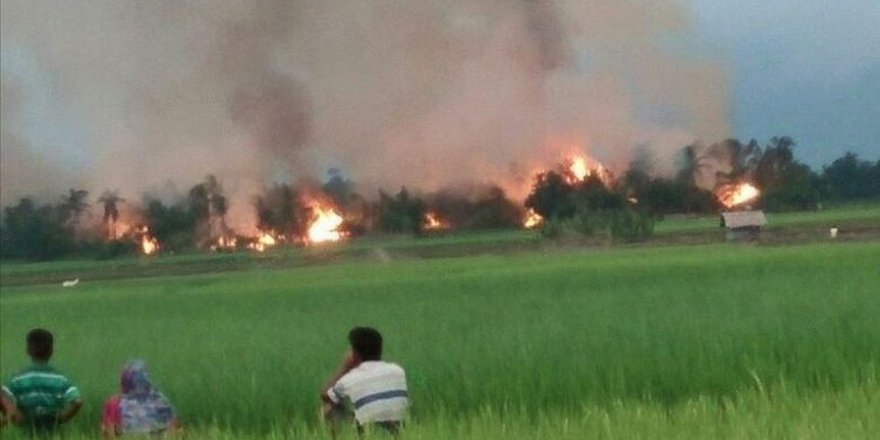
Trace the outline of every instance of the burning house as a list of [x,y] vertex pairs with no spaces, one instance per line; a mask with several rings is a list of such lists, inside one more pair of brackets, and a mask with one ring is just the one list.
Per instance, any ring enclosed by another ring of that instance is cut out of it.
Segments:
[[763,211],[759,210],[749,210],[747,211],[739,211],[723,212],[721,215],[721,227],[726,228],[726,236],[728,241],[745,240],[752,240],[757,239],[760,235],[762,228],[767,225],[766,217]]
[[750,183],[744,181],[739,183],[722,185],[716,189],[715,193],[718,200],[728,211],[722,212],[720,226],[726,229],[726,236],[728,241],[745,240],[753,240],[758,238],[762,228],[768,223],[763,211],[752,209],[752,205],[761,195],[761,191]]
[[425,215],[423,220],[422,227],[423,231],[434,232],[442,232],[450,229],[451,225],[437,213],[433,211],[428,211]]

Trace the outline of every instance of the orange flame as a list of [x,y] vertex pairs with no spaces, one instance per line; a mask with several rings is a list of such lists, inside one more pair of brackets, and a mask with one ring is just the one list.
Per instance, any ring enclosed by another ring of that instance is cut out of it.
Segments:
[[141,235],[141,249],[144,255],[152,255],[156,253],[160,248],[158,240],[150,234],[149,229],[146,225],[140,229]]
[[574,155],[567,160],[567,165],[566,170],[568,175],[567,177],[568,183],[573,185],[584,181],[589,178],[594,176],[598,178],[606,187],[610,186],[612,179],[611,173],[599,162],[593,159],[583,155]]
[[312,205],[314,218],[307,231],[306,243],[310,244],[314,244],[326,242],[333,242],[341,240],[344,236],[344,232],[339,230],[345,220],[331,207],[322,207],[317,202]]
[[528,229],[533,229],[538,227],[542,224],[544,220],[542,216],[534,211],[533,209],[529,209],[526,214],[526,218],[523,222],[523,226]]
[[235,249],[237,245],[237,239],[234,237],[230,237],[222,236],[217,239],[215,243],[210,246],[211,250],[215,251],[223,249]]
[[749,183],[741,183],[737,184],[724,185],[716,191],[716,195],[719,201],[727,208],[732,208],[753,201],[759,197],[761,193],[759,189]]
[[268,248],[273,246],[277,244],[277,241],[275,237],[269,233],[263,231],[259,236],[255,242],[249,243],[247,247],[252,250],[255,250],[259,252],[264,252]]
[[569,160],[572,162],[568,168],[574,178],[578,181],[582,181],[589,177],[591,173],[589,168],[587,167],[587,163],[585,158],[581,156],[577,156]]
[[132,226],[120,220],[116,222],[112,229],[110,231],[108,235],[110,240],[117,240],[122,239],[125,235],[131,233]]
[[425,215],[423,226],[424,230],[439,230],[448,229],[450,225],[446,221],[439,217],[437,213],[432,211],[428,211]]

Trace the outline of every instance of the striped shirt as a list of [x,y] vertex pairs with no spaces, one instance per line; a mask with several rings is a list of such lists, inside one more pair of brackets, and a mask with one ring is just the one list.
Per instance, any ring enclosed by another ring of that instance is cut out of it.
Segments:
[[408,394],[405,373],[401,367],[395,364],[381,361],[366,361],[350,371],[338,380],[335,385],[328,390],[327,396],[335,404],[340,404],[346,400],[350,401],[354,409],[355,418],[360,425],[379,422],[397,422],[403,420],[408,403]]
[[27,425],[34,429],[43,430],[50,430],[56,428],[58,415],[65,407],[81,398],[78,388],[65,376],[47,364],[36,363],[16,374],[2,389],[3,393],[16,405],[24,417]]

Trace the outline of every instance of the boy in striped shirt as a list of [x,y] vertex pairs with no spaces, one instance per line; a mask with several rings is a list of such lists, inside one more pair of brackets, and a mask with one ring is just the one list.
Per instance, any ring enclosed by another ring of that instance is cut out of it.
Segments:
[[82,401],[79,390],[69,379],[48,364],[53,354],[54,337],[49,331],[42,329],[33,329],[26,336],[27,352],[32,360],[32,365],[24,369],[13,377],[2,389],[2,403],[11,421],[35,433],[51,433],[60,425],[74,417],[82,406]]
[[350,331],[348,338],[352,349],[347,353],[341,366],[328,382],[321,394],[324,418],[331,424],[331,430],[340,419],[350,419],[349,414],[345,407],[346,402],[351,405],[359,433],[368,425],[381,428],[393,434],[398,433],[408,405],[408,393],[404,369],[396,364],[382,361],[382,336],[377,330],[367,327],[356,327]]

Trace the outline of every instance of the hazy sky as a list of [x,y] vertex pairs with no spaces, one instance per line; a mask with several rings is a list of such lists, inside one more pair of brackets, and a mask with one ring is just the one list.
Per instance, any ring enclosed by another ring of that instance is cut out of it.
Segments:
[[829,162],[849,149],[871,160],[880,160],[880,0],[694,0],[696,17],[700,31],[726,60],[731,70],[731,126],[736,136],[747,138],[755,137],[762,141],[774,135],[790,135],[799,143],[798,154],[814,167]]
[[[305,51],[304,57],[320,68],[311,73],[318,79],[309,83],[326,101],[313,103],[318,109],[336,115],[323,121],[349,121],[350,130],[327,129],[320,120],[312,124],[317,137],[333,138],[320,146],[321,151],[333,150],[325,145],[357,145],[367,138],[409,148],[425,138],[444,144],[456,143],[460,156],[468,155],[475,145],[527,144],[525,148],[535,149],[517,129],[526,125],[506,117],[518,111],[509,107],[509,101],[527,101],[531,97],[529,76],[508,74],[512,72],[544,72],[545,58],[552,61],[555,33],[564,21],[582,25],[578,30],[592,36],[623,39],[628,50],[608,63],[619,71],[628,72],[637,89],[671,108],[683,107],[700,116],[694,120],[723,129],[707,130],[692,124],[663,131],[638,125],[639,112],[606,103],[621,101],[613,94],[615,81],[578,71],[550,77],[544,82],[564,91],[550,97],[556,105],[547,120],[570,122],[556,113],[566,113],[571,120],[583,116],[590,120],[572,122],[595,130],[592,149],[602,160],[614,160],[600,148],[636,142],[644,138],[678,147],[686,142],[680,133],[708,136],[708,143],[729,127],[732,136],[743,139],[756,138],[763,144],[773,135],[791,135],[798,143],[797,156],[816,168],[851,150],[872,161],[880,158],[880,0],[752,0],[574,1],[557,3],[602,5],[577,16],[536,27],[496,26],[488,31],[485,24],[458,29],[461,47],[480,50],[445,53],[430,38],[410,44],[397,21],[381,28],[384,37],[373,43],[339,37],[333,28],[303,26],[302,35],[322,34],[321,51]],[[130,10],[122,3],[95,2],[97,14],[67,3],[34,2],[33,23],[13,19],[11,12],[25,11],[30,2],[3,1],[4,14],[2,64],[4,81],[8,74],[23,93],[4,82],[3,142],[8,146],[26,136],[27,150],[34,150],[30,168],[7,160],[7,167],[26,168],[29,175],[40,176],[44,171],[38,166],[48,158],[82,174],[97,174],[101,161],[89,160],[103,151],[106,160],[139,156],[119,146],[137,143],[175,146],[165,138],[196,138],[210,144],[217,138],[232,138],[228,132],[216,130],[225,114],[219,106],[220,117],[205,109],[204,98],[222,97],[208,81],[185,82],[205,68],[208,62],[188,62],[190,55],[210,61],[211,50],[228,47],[221,42],[193,54],[177,49],[182,41],[206,39],[196,25],[194,37],[179,29],[176,22],[147,3]],[[667,54],[653,60],[665,47],[661,36],[669,29],[678,29],[679,10],[670,6],[677,3],[690,4],[697,32],[684,34],[693,44],[677,42],[679,49],[696,51],[696,63],[688,63]],[[388,139],[371,132],[374,128],[394,125],[382,120],[361,127],[346,111],[374,116],[377,107],[392,121],[413,114],[424,116],[425,124],[415,122],[396,132],[401,138]],[[237,13],[237,5],[253,4],[231,1],[224,10],[229,16],[222,19],[213,16],[217,9],[212,4],[204,20],[223,30],[219,23],[240,21],[244,31],[259,35],[247,7]],[[508,49],[537,39],[546,54],[523,59],[540,65],[511,70]],[[164,169],[172,165],[189,170],[194,176],[224,171],[205,158],[201,160],[156,160]],[[412,96],[434,96],[424,92],[437,84],[458,86],[457,92],[431,107]],[[444,62],[449,57],[463,67],[455,82],[436,77],[436,64]],[[72,94],[96,98],[79,103],[99,114],[93,118],[83,117],[75,106],[63,105]],[[20,43],[18,37],[33,33],[50,58],[41,58]],[[256,75],[274,80],[287,59],[271,59]],[[507,1],[499,0],[475,2],[446,0],[465,9],[469,3],[484,5],[491,11],[509,9]],[[152,139],[140,132],[130,132],[131,138],[98,135],[105,132],[124,131],[129,125],[162,135]],[[363,66],[374,63],[385,67],[347,76],[348,64]],[[232,49],[240,49],[238,65],[258,65],[248,58],[255,51],[233,45]],[[272,37],[285,43],[279,53],[288,54],[303,38]],[[142,88],[146,91],[157,84],[165,86],[160,93],[147,93],[148,99],[127,93]],[[387,2],[372,2],[388,7],[379,14],[393,19],[399,8]],[[199,126],[186,118],[195,113],[216,117]],[[446,155],[425,157],[432,164],[445,156],[457,164],[465,162],[445,149]],[[155,32],[150,21],[141,20],[141,15],[170,27],[172,32]],[[362,14],[352,2],[350,14],[341,14],[357,23]],[[128,167],[115,167],[123,180],[135,181]],[[149,118],[127,108],[134,103],[147,108]],[[56,63],[79,75],[63,75],[50,67]],[[139,163],[135,170],[150,176],[159,172]],[[359,46],[384,48],[379,59]],[[530,3],[533,15],[541,18],[543,3]],[[468,108],[467,119],[471,126],[462,128],[460,108]],[[666,71],[652,71],[637,60],[645,57],[646,66],[667,66]],[[193,3],[166,3],[186,12]],[[101,185],[117,187],[118,183],[101,175]],[[291,1],[265,2],[287,10]],[[413,81],[401,84],[395,77],[402,72]],[[97,61],[108,63],[108,69],[88,68]],[[376,91],[377,97],[357,95],[357,90]],[[250,82],[224,78],[219,79],[239,86]],[[397,88],[404,89],[398,100],[388,99]],[[432,11],[418,16],[434,24]],[[378,175],[369,167],[361,166],[361,174]],[[438,0],[433,3],[412,3],[425,10],[425,5],[446,4]],[[474,112],[474,108],[490,109],[480,118]],[[202,109],[198,112],[186,112],[186,104]],[[314,10],[339,12],[332,5]],[[49,28],[68,37],[55,39]],[[412,21],[412,32],[426,27]],[[420,167],[409,167],[426,180]],[[614,17],[630,17],[632,21],[614,21]],[[421,107],[440,108],[433,112],[420,111]],[[286,21],[280,20],[282,30],[289,31]],[[540,118],[527,114],[527,123]],[[200,16],[195,5],[190,16]],[[595,15],[595,10],[604,11],[609,16]],[[111,117],[124,114],[138,115],[125,118]],[[704,65],[708,53],[712,66]],[[163,170],[170,176],[184,174]],[[79,25],[79,19],[95,22]],[[194,164],[202,164],[202,168],[191,170]],[[70,10],[53,7],[66,4]],[[400,110],[415,105],[415,111]],[[307,50],[312,39],[304,39]],[[256,123],[259,132],[267,128]],[[493,162],[507,163],[492,156]],[[39,189],[28,183],[27,190]],[[158,105],[174,101],[174,106]],[[296,95],[296,86],[288,94]],[[254,72],[244,72],[248,79]],[[729,109],[724,108],[729,95]]]

